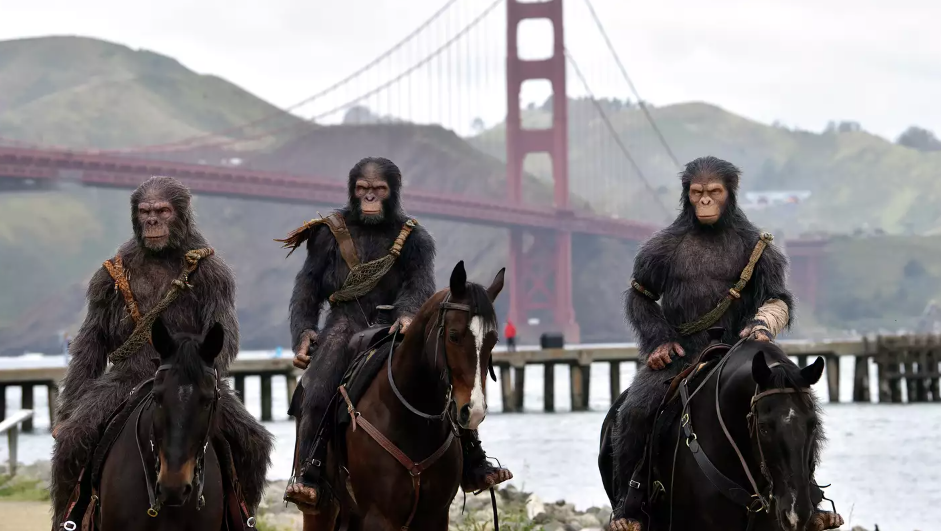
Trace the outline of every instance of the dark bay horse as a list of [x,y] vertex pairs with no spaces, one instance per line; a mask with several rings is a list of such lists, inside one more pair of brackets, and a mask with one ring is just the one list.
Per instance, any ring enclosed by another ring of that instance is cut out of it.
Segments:
[[216,406],[219,398],[218,379],[213,363],[223,346],[224,328],[217,322],[203,337],[181,334],[172,337],[159,318],[153,326],[152,339],[155,349],[160,355],[160,364],[153,379],[151,393],[140,402],[111,448],[103,467],[100,483],[100,530],[105,531],[170,531],[215,531],[224,529],[223,488],[219,460],[209,438],[216,420]]
[[487,415],[486,382],[492,350],[497,341],[497,321],[493,303],[504,285],[504,270],[500,269],[489,288],[468,281],[462,261],[452,271],[449,289],[439,291],[426,301],[405,333],[401,343],[391,353],[361,398],[354,404],[341,386],[342,402],[354,419],[330,444],[326,472],[338,501],[331,510],[304,516],[304,531],[326,531],[339,528],[352,530],[397,530],[401,529],[447,531],[449,522],[449,507],[460,485],[463,455],[457,429],[476,429]]
[[[823,357],[801,370],[775,343],[743,340],[718,360],[702,366],[679,385],[675,400],[664,408],[655,432],[649,462],[652,466],[648,476],[645,531],[802,531],[809,528],[816,504],[810,486],[823,438],[817,401],[810,388],[820,379],[824,368]],[[612,504],[617,502],[618,478],[613,477],[611,461],[605,454],[610,451],[618,400],[603,424],[599,466],[605,487]],[[617,521],[611,527],[618,530]]]

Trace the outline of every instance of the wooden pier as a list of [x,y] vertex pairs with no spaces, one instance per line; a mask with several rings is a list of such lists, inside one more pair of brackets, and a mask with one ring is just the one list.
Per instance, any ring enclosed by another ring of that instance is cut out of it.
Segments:
[[[826,359],[826,378],[829,402],[840,402],[840,357],[852,357],[854,373],[851,401],[861,403],[902,403],[941,402],[941,391],[939,387],[941,355],[941,335],[924,336],[882,336],[870,339],[813,342],[796,340],[785,340],[778,343],[803,367],[819,355]],[[555,367],[562,364],[569,367],[571,407],[572,411],[587,411],[588,405],[592,364],[607,363],[610,369],[609,381],[610,401],[616,399],[623,389],[620,377],[621,363],[639,363],[636,346],[629,344],[572,346],[561,349],[518,348],[514,353],[500,349],[494,353],[494,364],[499,370],[504,412],[522,412],[526,365],[542,365],[544,373],[544,411],[555,412]],[[234,388],[239,397],[244,397],[245,378],[260,377],[261,421],[272,421],[272,377],[285,377],[288,402],[302,372],[293,367],[291,357],[276,358],[242,357],[232,364],[229,375],[234,381]],[[50,418],[54,420],[54,409],[59,390],[58,384],[66,373],[63,367],[0,369],[0,422],[5,418],[6,408],[5,390],[9,386],[20,386],[22,394],[21,409],[34,409],[33,387],[46,387],[48,397]],[[873,401],[870,396],[870,367],[875,364],[879,392]],[[32,418],[23,421],[22,432],[33,431]]]

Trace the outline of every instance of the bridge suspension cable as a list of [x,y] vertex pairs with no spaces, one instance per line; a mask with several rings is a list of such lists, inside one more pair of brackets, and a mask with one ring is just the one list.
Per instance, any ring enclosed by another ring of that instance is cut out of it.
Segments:
[[[321,98],[333,92],[357,78],[391,56],[422,33],[452,7],[459,0],[448,0],[439,9],[412,31],[395,44],[369,62],[340,80],[310,96],[289,106],[256,119],[221,130],[202,134],[168,143],[101,151],[110,153],[125,152],[157,151],[172,148],[184,147],[188,149],[207,146],[203,144],[192,145],[192,142],[229,134],[282,116]],[[236,143],[268,136],[269,132],[253,138],[241,139],[230,143]]]
[[629,76],[601,21],[593,7],[591,0],[584,0],[597,27],[616,63],[622,75],[636,98],[639,105],[647,120],[658,137],[661,144],[664,148],[670,158],[677,167],[681,165],[656,123]]
[[201,144],[197,146],[183,146],[182,149],[189,149],[193,147],[217,147],[235,144],[258,139],[275,134],[311,126],[318,120],[331,116],[338,112],[351,107],[371,97],[404,79],[440,55],[464,37],[490,14],[504,0],[494,0],[487,8],[443,44],[433,51],[394,77],[343,103],[308,118],[301,122],[261,132],[251,136],[234,139],[223,139],[213,143]]
[[604,109],[597,100],[586,79],[574,58],[568,49],[564,47],[564,54],[589,96],[590,100],[598,112],[621,152],[631,165],[646,188],[656,199],[657,205],[661,208],[668,219],[671,217],[671,212],[663,203],[659,196],[638,165],[613,125]]

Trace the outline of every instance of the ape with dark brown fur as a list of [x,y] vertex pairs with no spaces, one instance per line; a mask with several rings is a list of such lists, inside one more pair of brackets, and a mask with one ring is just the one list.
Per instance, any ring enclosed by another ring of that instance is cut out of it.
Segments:
[[[793,298],[785,283],[787,260],[777,247],[770,243],[770,235],[764,238],[767,244],[755,265],[753,274],[745,286],[731,294],[762,235],[739,208],[736,200],[740,171],[732,163],[713,157],[703,157],[688,163],[681,175],[683,190],[680,200],[682,211],[671,225],[656,234],[642,246],[635,259],[631,288],[626,293],[626,315],[635,333],[644,365],[638,371],[618,411],[614,440],[614,490],[616,494],[613,529],[639,531],[641,494],[647,476],[634,473],[642,457],[646,438],[652,427],[653,417],[668,389],[666,381],[680,373],[709,343],[708,327],[724,328],[723,343],[734,344],[741,337],[753,335],[756,339],[770,341],[781,331],[789,327],[793,313]],[[724,312],[714,311],[727,296],[730,300]]]
[[[435,245],[432,236],[405,213],[400,205],[401,171],[387,158],[369,157],[361,160],[350,171],[348,180],[349,204],[326,218],[311,220],[283,241],[292,250],[307,240],[307,257],[296,278],[290,305],[290,326],[296,366],[306,370],[292,400],[291,413],[297,419],[296,477],[285,493],[285,499],[296,504],[304,513],[315,514],[324,498],[320,478],[329,430],[322,420],[353,355],[347,349],[353,334],[376,325],[379,305],[392,305],[395,322],[390,329],[404,330],[425,301],[435,293],[434,261]],[[508,470],[490,466],[474,431],[462,435],[465,454],[465,488],[477,490],[513,477]],[[391,255],[396,259],[373,287],[367,286],[357,290],[350,273],[357,264],[366,264]],[[331,305],[323,329],[317,332],[321,309],[327,301]],[[389,251],[397,245],[401,241],[397,257]]]
[[[208,248],[208,243],[194,226],[190,191],[174,178],[153,177],[142,184],[131,196],[131,217],[134,236],[120,247],[115,258],[95,272],[87,289],[88,307],[86,318],[70,347],[71,358],[64,381],[54,431],[55,443],[52,462],[52,496],[54,508],[54,529],[59,527],[80,472],[88,463],[104,424],[137,385],[153,376],[160,357],[149,342],[125,359],[116,361],[110,371],[105,372],[108,356],[128,340],[135,328],[135,323],[161,301],[183,269],[186,251]],[[200,260],[187,282],[190,286],[160,314],[163,321],[171,331],[201,334],[217,321],[226,331],[223,349],[214,364],[222,377],[238,352],[239,338],[235,304],[235,286],[231,269],[216,255],[211,254]],[[218,405],[221,418],[221,434],[229,444],[246,503],[254,511],[262,497],[273,439],[269,432],[249,414],[230,390],[223,388]]]

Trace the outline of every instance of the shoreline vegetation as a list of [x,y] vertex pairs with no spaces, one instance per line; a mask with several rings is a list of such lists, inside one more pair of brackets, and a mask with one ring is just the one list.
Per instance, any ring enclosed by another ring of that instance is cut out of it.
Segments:
[[[608,506],[592,507],[582,511],[576,510],[573,504],[562,501],[548,502],[531,493],[524,492],[511,485],[497,490],[497,504],[501,529],[507,531],[601,531],[609,521],[611,510]],[[11,478],[0,468],[0,512],[5,513],[4,506],[16,510],[20,518],[29,522],[17,521],[17,531],[45,531],[49,525],[49,489],[50,466],[48,462],[38,462],[31,465],[20,465],[16,476]],[[301,529],[302,517],[293,505],[285,505],[282,497],[287,481],[270,481],[257,515],[257,531],[293,531]],[[477,496],[469,495],[465,498],[460,490],[451,505],[449,531],[493,531],[493,518],[489,493],[483,492]],[[841,529],[848,531],[869,531],[861,526]],[[0,531],[7,529],[0,521]]]

